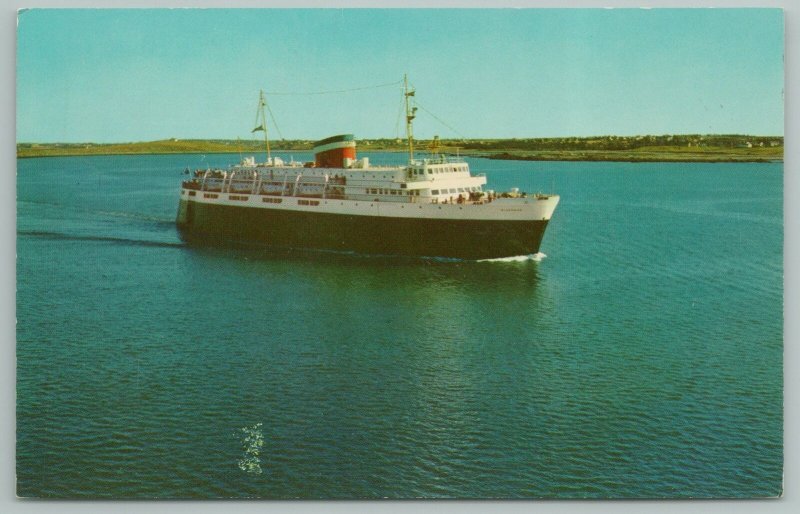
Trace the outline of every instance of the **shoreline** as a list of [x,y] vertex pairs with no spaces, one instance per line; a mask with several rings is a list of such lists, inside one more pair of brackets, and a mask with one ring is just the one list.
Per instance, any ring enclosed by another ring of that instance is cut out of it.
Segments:
[[[732,135],[704,136],[684,135],[680,136],[593,137],[581,138],[494,139],[415,141],[418,153],[441,153],[445,155],[500,160],[597,162],[783,162],[784,156],[783,137]],[[116,155],[236,154],[245,155],[265,153],[264,143],[257,141],[202,139],[188,140],[170,139],[157,141],[118,143],[16,143],[16,155],[17,159],[48,157]],[[358,140],[358,148],[361,153],[406,152],[408,148],[398,139]],[[314,142],[309,140],[281,140],[272,143],[272,151],[277,154],[284,152],[313,152]]]
[[[494,160],[525,161],[536,162],[616,162],[639,163],[653,162],[680,163],[780,163],[784,162],[783,156],[727,155],[688,156],[677,153],[670,155],[650,155],[646,154],[634,155],[623,151],[616,155],[612,152],[605,153],[601,156],[560,154],[556,155],[530,155],[488,154],[465,152],[457,155],[461,157],[480,158]],[[21,155],[17,154],[16,159],[72,157],[168,155],[238,154],[240,152],[202,151],[146,151],[82,153],[76,152],[61,152],[33,153]],[[373,153],[402,153],[405,149],[382,149],[369,151]],[[275,150],[275,152],[308,152],[311,150]],[[457,154],[446,153],[451,157]],[[250,154],[254,152],[242,152]]]
[[638,163],[653,162],[676,163],[758,163],[783,162],[783,157],[753,156],[736,156],[732,155],[722,156],[686,156],[677,153],[673,155],[637,155],[623,154],[621,151],[620,155],[589,156],[581,155],[540,156],[534,155],[517,156],[509,155],[498,156],[494,155],[469,155],[473,157],[478,157],[495,160],[524,161],[540,162],[549,161],[574,162],[617,162]]

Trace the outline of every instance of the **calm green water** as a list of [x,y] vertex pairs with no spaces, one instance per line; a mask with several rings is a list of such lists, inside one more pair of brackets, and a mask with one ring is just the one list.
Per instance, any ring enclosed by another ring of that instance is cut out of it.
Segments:
[[[492,186],[559,192],[563,198],[541,246],[547,258],[505,262],[452,262],[330,254],[195,249],[182,246],[173,227],[182,169],[187,166],[225,165],[236,157],[186,155],[31,159],[18,161],[17,494],[47,497],[235,497],[303,498],[514,497],[738,497],[778,495],[782,484],[782,164],[536,163],[472,160],[473,171],[486,171]],[[371,155],[378,164],[404,156]]]

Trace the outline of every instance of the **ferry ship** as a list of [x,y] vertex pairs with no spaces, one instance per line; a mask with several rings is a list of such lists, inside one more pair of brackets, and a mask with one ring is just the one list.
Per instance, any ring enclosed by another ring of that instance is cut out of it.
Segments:
[[314,160],[310,162],[286,162],[270,154],[264,93],[260,97],[255,131],[264,130],[267,160],[258,164],[252,156],[226,169],[195,170],[191,178],[182,182],[177,220],[178,229],[184,242],[201,244],[251,244],[279,247],[353,252],[371,254],[474,259],[490,259],[534,254],[538,252],[546,228],[559,201],[559,195],[520,192],[517,188],[501,193],[486,189],[486,174],[472,174],[465,160],[435,153],[423,158],[415,158],[412,122],[416,113],[409,100],[415,92],[404,85],[408,163],[401,166],[374,166],[367,157],[357,158],[355,137],[350,134],[332,136],[314,144]]

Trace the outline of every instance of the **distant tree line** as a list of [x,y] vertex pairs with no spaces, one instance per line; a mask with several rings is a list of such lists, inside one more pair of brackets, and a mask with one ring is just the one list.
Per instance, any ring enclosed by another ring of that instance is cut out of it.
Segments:
[[460,143],[461,148],[472,150],[622,150],[629,150],[647,147],[708,147],[731,148],[772,147],[783,147],[783,137],[748,136],[744,135],[649,135],[647,136],[616,136],[545,138],[489,140],[467,140]]
[[[621,151],[652,147],[682,148],[703,147],[728,149],[745,148],[783,148],[783,137],[739,135],[711,135],[683,134],[677,135],[614,136],[493,139],[446,139],[436,141],[439,150],[450,153],[456,148],[472,152],[567,151]],[[264,140],[208,139],[172,139],[158,141],[129,143],[29,143],[21,142],[17,144],[18,154],[68,153],[73,154],[166,152],[243,152],[264,151],[265,145]],[[379,138],[375,139],[359,139],[357,143],[360,151],[379,150],[401,150],[406,146],[406,140],[397,138]],[[270,140],[272,150],[295,150],[310,151],[316,140]],[[416,140],[416,148],[423,152],[433,149],[431,140]]]

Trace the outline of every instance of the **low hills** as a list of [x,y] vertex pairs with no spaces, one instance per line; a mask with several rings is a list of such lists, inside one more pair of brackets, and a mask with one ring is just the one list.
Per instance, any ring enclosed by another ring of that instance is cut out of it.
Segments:
[[[414,145],[419,152],[437,151],[444,153],[495,159],[530,160],[619,161],[752,162],[782,161],[784,138],[777,136],[723,135],[649,135],[645,136],[613,136],[511,139],[483,139],[417,140]],[[215,139],[169,139],[147,142],[111,143],[17,143],[17,158],[63,156],[193,153],[239,153],[248,154],[264,152],[264,142],[251,140],[244,141]],[[400,139],[364,139],[357,142],[359,151],[405,151],[405,141]],[[273,151],[312,151],[314,140],[279,140],[270,142]]]

